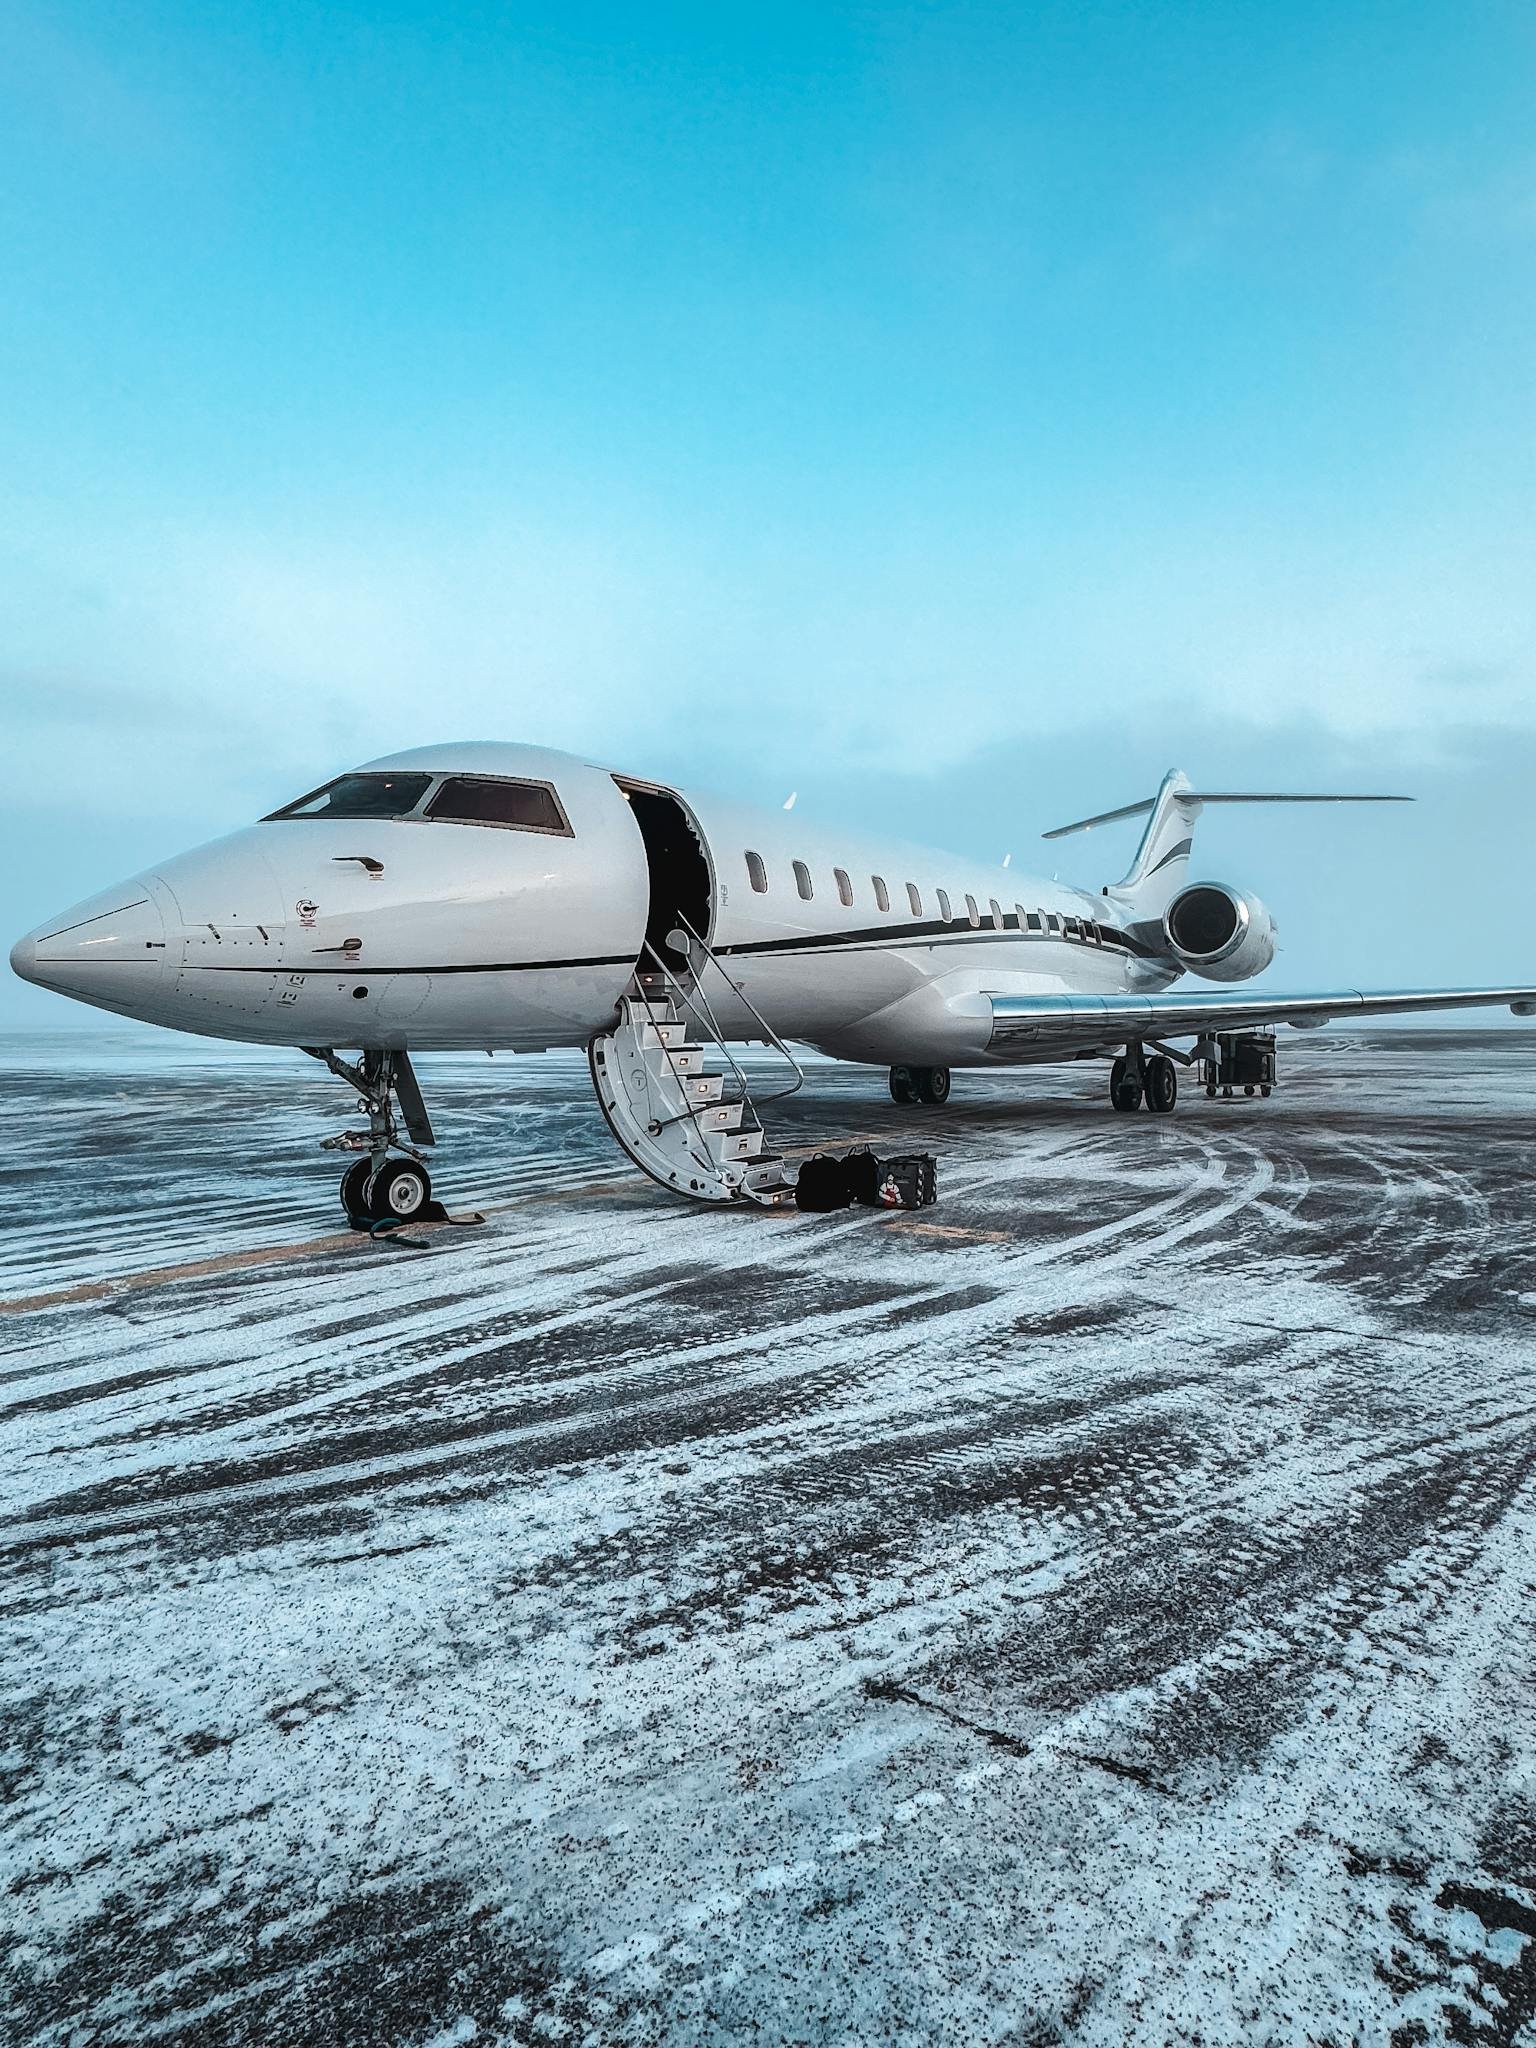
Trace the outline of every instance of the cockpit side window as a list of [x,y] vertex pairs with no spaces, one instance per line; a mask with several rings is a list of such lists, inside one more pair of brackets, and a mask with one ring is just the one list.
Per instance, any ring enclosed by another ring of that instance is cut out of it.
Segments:
[[303,818],[384,819],[405,817],[413,812],[434,779],[427,773],[348,773],[268,815],[262,822]]
[[549,783],[498,777],[462,775],[445,777],[426,806],[424,815],[433,820],[570,836],[574,835],[554,789]]

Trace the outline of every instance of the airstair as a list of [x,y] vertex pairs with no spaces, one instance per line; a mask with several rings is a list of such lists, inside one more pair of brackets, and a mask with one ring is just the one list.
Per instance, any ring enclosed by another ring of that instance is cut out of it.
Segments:
[[[804,1075],[788,1049],[748,1002],[765,1042],[774,1046],[792,1070],[793,1079],[754,1101],[747,1077],[725,1043],[703,985],[707,971],[726,972],[698,937],[689,931],[671,933],[668,945],[686,956],[688,968],[677,974],[649,944],[627,992],[621,997],[615,1026],[594,1038],[588,1050],[594,1086],[608,1124],[620,1146],[648,1176],[685,1198],[709,1202],[747,1201],[765,1207],[787,1206],[794,1198],[782,1158],[768,1150],[757,1104],[778,1099],[801,1087]],[[733,983],[732,997],[747,1001]]]

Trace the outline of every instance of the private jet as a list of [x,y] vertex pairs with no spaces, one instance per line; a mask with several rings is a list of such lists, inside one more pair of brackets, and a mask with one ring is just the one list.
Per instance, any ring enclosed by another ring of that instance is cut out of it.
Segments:
[[[1145,816],[1129,872],[1097,893],[884,838],[870,839],[617,772],[568,754],[522,745],[468,742],[396,753],[340,775],[233,834],[160,863],[40,924],[10,954],[19,976],[94,1007],[189,1033],[300,1050],[327,1065],[365,1104],[369,1127],[335,1140],[355,1153],[342,1182],[342,1207],[359,1224],[415,1218],[434,1209],[425,1152],[435,1138],[411,1059],[431,1050],[586,1048],[598,1102],[619,1145],[653,1180],[691,1200],[779,1205],[793,1198],[793,1170],[767,1148],[760,1109],[803,1079],[790,1045],[888,1069],[892,1099],[913,1106],[946,1102],[953,1070],[1104,1059],[1114,1110],[1173,1111],[1181,1067],[1214,1093],[1268,1096],[1276,1080],[1275,1028],[1487,1006],[1536,1016],[1536,987],[1280,993],[1240,988],[1273,961],[1277,926],[1253,892],[1188,876],[1195,826],[1205,806],[1241,802],[1385,802],[1405,798],[1199,792],[1176,770],[1152,797],[1044,834],[1049,838]],[[785,1063],[783,1082],[753,1085],[732,1047],[764,1045]]]

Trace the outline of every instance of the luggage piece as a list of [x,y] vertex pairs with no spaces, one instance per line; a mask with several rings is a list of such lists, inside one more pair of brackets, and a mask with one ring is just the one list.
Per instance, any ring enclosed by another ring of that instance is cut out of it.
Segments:
[[880,1207],[914,1209],[929,1205],[936,1200],[936,1159],[931,1153],[896,1156],[879,1162],[880,1176],[876,1199]]
[[852,1148],[844,1157],[842,1163],[846,1173],[850,1201],[867,1206],[880,1206],[879,1190],[882,1177],[882,1164],[866,1144]]
[[877,1158],[867,1146],[856,1147],[843,1156],[818,1152],[801,1165],[795,1189],[796,1206],[804,1211],[824,1213],[844,1209],[856,1203],[866,1206],[910,1209],[925,1206],[936,1200],[936,1161],[932,1154],[901,1155],[888,1159]]
[[818,1153],[801,1163],[795,1185],[795,1200],[798,1209],[822,1213],[848,1208],[853,1200],[848,1171],[843,1160],[830,1153]]

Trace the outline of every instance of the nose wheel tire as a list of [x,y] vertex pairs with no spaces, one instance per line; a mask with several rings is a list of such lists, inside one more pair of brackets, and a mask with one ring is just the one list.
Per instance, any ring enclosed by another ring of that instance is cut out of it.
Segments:
[[914,1069],[904,1066],[892,1066],[889,1076],[889,1089],[891,1098],[895,1103],[906,1106],[916,1103],[919,1098]]
[[368,1219],[367,1182],[372,1169],[370,1158],[362,1157],[352,1162],[345,1171],[340,1184],[340,1197],[343,1210],[349,1219]]
[[1172,1061],[1164,1055],[1158,1055],[1146,1062],[1145,1073],[1145,1099],[1147,1109],[1155,1113],[1168,1113],[1174,1109],[1177,1099],[1177,1071]]
[[365,1224],[390,1219],[407,1221],[420,1215],[431,1200],[431,1182],[426,1169],[413,1160],[388,1159],[369,1189],[373,1172],[371,1158],[365,1156],[351,1162],[340,1183],[341,1204],[349,1219]]
[[369,1195],[368,1212],[375,1221],[390,1219],[408,1221],[420,1215],[431,1199],[431,1183],[426,1169],[412,1159],[388,1160],[374,1179]]

